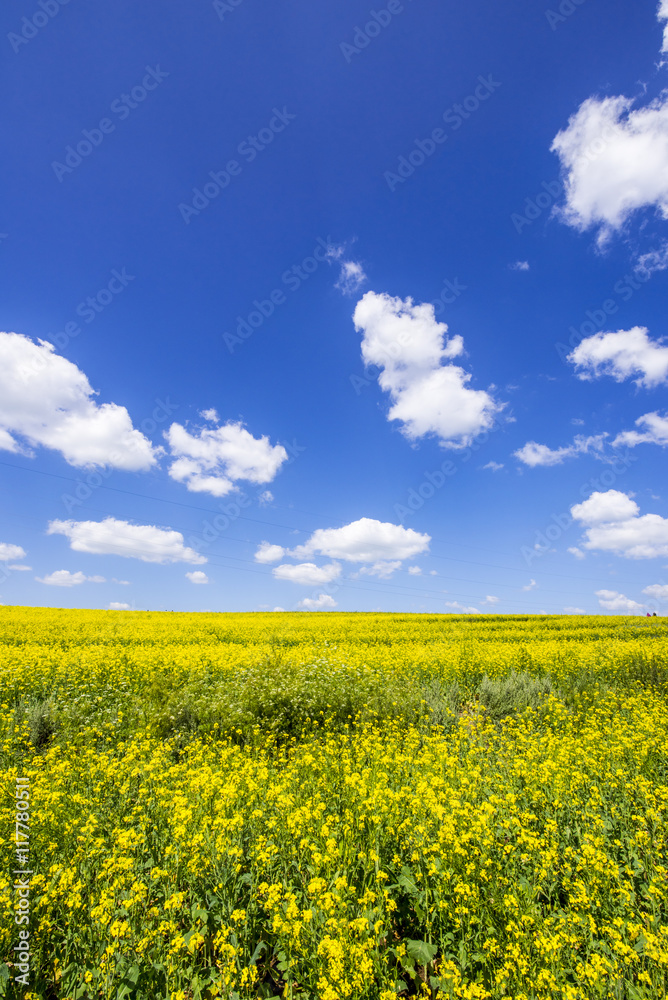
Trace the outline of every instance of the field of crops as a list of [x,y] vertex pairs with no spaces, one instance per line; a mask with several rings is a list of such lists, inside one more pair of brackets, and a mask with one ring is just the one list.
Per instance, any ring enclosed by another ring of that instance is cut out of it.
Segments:
[[[0,996],[45,1000],[291,997],[306,1000],[389,1000],[394,997],[655,1000],[668,995],[668,629],[661,619],[609,617],[531,617],[362,614],[185,614],[4,608],[0,608],[0,685],[3,856],[0,871]],[[17,860],[29,863],[29,921],[18,925]],[[17,855],[15,818],[29,826],[29,854]]]

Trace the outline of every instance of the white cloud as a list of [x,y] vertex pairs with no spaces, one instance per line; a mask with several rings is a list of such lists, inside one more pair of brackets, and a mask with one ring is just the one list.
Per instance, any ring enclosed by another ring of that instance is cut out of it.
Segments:
[[573,518],[587,525],[594,525],[600,523],[614,523],[626,521],[636,516],[639,510],[638,505],[625,493],[612,489],[605,492],[593,492],[589,498],[581,503],[571,507],[571,514]]
[[337,602],[330,596],[325,594],[321,594],[316,598],[304,598],[297,606],[303,609],[315,611],[327,608],[334,608],[337,606]]
[[10,564],[6,567],[12,571],[31,571],[32,567],[27,565],[21,564]]
[[117,584],[121,585],[126,586],[130,585],[130,581],[114,578],[112,578],[111,582]]
[[586,501],[571,508],[571,515],[586,526],[583,547],[589,550],[609,551],[628,559],[642,559],[668,556],[668,520],[656,514],[647,514],[640,516],[637,504],[627,495],[614,490],[610,490],[605,493],[595,493]]
[[[668,21],[668,0],[660,0],[657,15],[659,21]],[[662,52],[668,52],[668,22],[663,28],[664,31],[662,45]]]
[[87,576],[81,571],[73,573],[67,570],[58,570],[42,578],[36,578],[38,582],[48,585],[55,586],[68,587],[80,585],[86,582],[101,583],[106,582],[104,577],[98,576]]
[[118,602],[111,602],[109,605],[109,610],[131,610],[131,606],[129,604]]
[[498,463],[494,461],[489,461],[486,465],[482,466],[482,470],[489,470],[494,472],[499,471],[504,468],[504,463]]
[[635,327],[631,329],[598,333],[584,339],[567,357],[575,365],[577,376],[581,379],[592,379],[606,374],[620,382],[634,375],[640,376],[634,380],[637,385],[649,388],[668,382],[668,347],[648,337],[648,330],[643,327]]
[[329,263],[339,263],[340,271],[335,287],[346,295],[351,295],[358,291],[362,284],[366,281],[367,277],[361,264],[351,259],[345,259],[346,251],[344,245],[328,245],[326,257]]
[[217,428],[203,427],[192,433],[178,423],[173,423],[164,435],[169,444],[171,456],[174,460],[169,469],[169,474],[173,479],[186,484],[188,490],[195,492],[207,492],[214,496],[221,497],[233,490],[238,479],[263,484],[272,480],[288,456],[284,447],[280,445],[271,446],[268,437],[254,438],[241,422],[230,421]]
[[0,543],[0,562],[5,562],[16,559],[21,559],[26,556],[26,552],[21,546],[8,543]]
[[576,436],[572,444],[556,449],[551,449],[547,446],[531,440],[513,453],[522,463],[532,468],[540,466],[548,467],[560,464],[566,459],[577,455],[593,452],[600,452],[603,448],[606,434],[586,437],[580,434]]
[[664,241],[657,249],[642,254],[637,257],[636,270],[643,273],[649,277],[653,274],[665,270],[668,266],[668,241]]
[[362,567],[357,575],[364,575],[375,576],[381,579],[387,579],[391,578],[395,571],[401,567],[401,560],[393,561],[379,561],[368,567]]
[[275,612],[284,612],[285,610],[283,607],[277,606],[273,608],[274,613]]
[[416,565],[408,567],[408,574],[417,576],[422,574],[422,570],[419,566]]
[[298,557],[319,553],[330,558],[356,562],[365,562],[374,563],[407,559],[427,551],[429,546],[430,536],[402,526],[367,518],[362,518],[340,528],[317,529],[304,545],[298,546],[291,554]]
[[319,567],[314,563],[308,562],[295,565],[283,564],[273,568],[273,576],[277,579],[308,586],[322,585],[339,577],[342,569],[338,563],[332,563]]
[[479,610],[473,606],[467,606],[460,603],[456,601],[450,602],[445,602],[445,606],[452,609],[457,612],[464,614],[480,614]]
[[53,345],[41,340],[36,343],[26,336],[13,333],[0,333],[0,448],[31,455],[30,446],[40,445],[60,452],[68,463],[76,467],[108,466],[130,471],[144,471],[154,466],[160,453],[142,433],[134,428],[126,408],[112,403],[97,404],[94,399],[94,392],[85,374],[70,361],[55,353]]
[[668,218],[668,93],[664,93],[646,106],[632,110],[633,101],[622,96],[586,99],[570,120],[567,127],[557,134],[550,149],[559,157],[565,176],[566,202],[560,213],[565,222],[581,231],[594,227],[599,229],[598,242],[603,245],[615,230],[619,230],[635,210],[648,207],[656,208],[664,218]]
[[206,573],[202,571],[193,571],[191,572],[186,572],[185,576],[191,583],[201,585],[210,583],[210,581]]
[[586,614],[585,610],[578,607],[566,606],[563,610],[565,614]]
[[356,330],[363,330],[362,354],[365,364],[382,368],[378,381],[381,388],[390,394],[392,403],[387,419],[400,421],[403,434],[411,440],[434,434],[443,446],[455,448],[467,446],[475,436],[492,427],[496,416],[506,404],[497,403],[488,392],[469,388],[470,374],[456,365],[443,363],[463,353],[463,341],[460,335],[444,341],[447,325],[436,321],[432,303],[414,304],[410,297],[405,300],[369,291],[357,303],[353,317]]
[[668,585],[660,584],[654,584],[643,589],[642,593],[659,601],[668,601]]
[[572,546],[567,549],[568,552],[573,555],[576,559],[581,560],[585,558],[585,554],[582,550],[575,546]]
[[270,544],[268,541],[262,541],[254,557],[256,562],[263,563],[269,563],[277,561],[283,557],[286,551],[282,546]]
[[519,261],[519,260],[509,266],[511,270],[520,271],[526,271],[530,270],[530,265],[528,261]]
[[69,538],[71,547],[74,551],[95,554],[114,555],[139,559],[145,562],[156,563],[186,562],[193,564],[206,563],[207,559],[185,545],[182,533],[149,525],[135,525],[108,516],[101,522],[89,521],[55,520],[49,523],[47,534],[62,534]]
[[616,591],[606,590],[602,590],[596,591],[596,595],[599,599],[599,605],[603,608],[610,611],[619,611],[629,613],[643,610],[643,606],[635,601]]
[[260,505],[265,505],[273,502],[274,498],[273,493],[269,490],[264,490],[258,495],[257,500]]
[[537,587],[537,583],[535,579],[531,579],[528,585],[522,586],[522,590],[526,592],[532,590]]
[[218,413],[215,408],[210,408],[205,410],[199,411],[202,418],[209,422],[216,424],[220,424],[220,418]]
[[482,603],[488,606],[493,606],[499,603],[500,597],[492,595],[487,595]]
[[662,416],[655,411],[643,415],[635,421],[635,425],[642,429],[622,432],[612,442],[614,447],[623,446],[634,447],[639,444],[646,443],[655,444],[663,447],[668,446],[668,413]]

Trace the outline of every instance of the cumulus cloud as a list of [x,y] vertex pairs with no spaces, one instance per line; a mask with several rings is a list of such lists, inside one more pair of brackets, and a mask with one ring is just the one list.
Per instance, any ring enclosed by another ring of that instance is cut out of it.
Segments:
[[334,286],[345,295],[351,295],[358,291],[367,278],[362,265],[357,261],[347,258],[345,246],[329,244],[326,254],[326,258],[329,263],[337,263],[340,269],[338,279]]
[[146,562],[163,564],[177,562],[200,564],[207,562],[206,558],[191,548],[185,546],[182,534],[176,531],[149,525],[136,525],[108,516],[100,522],[92,521],[54,520],[48,524],[47,534],[62,534],[69,538],[71,550],[92,554],[114,555],[137,559]]
[[419,566],[415,565],[408,567],[408,573],[411,575],[422,575],[422,570]]
[[12,571],[31,571],[33,567],[23,564],[9,564],[6,568]]
[[505,405],[497,402],[488,391],[469,389],[471,375],[462,368],[446,362],[463,353],[463,341],[460,335],[444,340],[448,325],[436,321],[432,303],[414,304],[410,297],[405,300],[369,291],[358,301],[353,317],[355,329],[363,331],[362,354],[364,362],[382,369],[378,379],[380,387],[391,396],[392,405],[387,419],[400,421],[403,435],[412,440],[434,434],[443,446],[454,448],[465,447],[479,434],[491,428],[497,415]]
[[300,557],[318,553],[333,559],[341,559],[346,561],[376,563],[387,561],[402,560],[413,557],[427,551],[431,540],[430,536],[402,526],[367,518],[362,518],[340,528],[317,529],[304,545],[299,546],[290,554]]
[[648,329],[641,327],[635,327],[629,330],[597,333],[583,340],[567,357],[574,365],[579,379],[589,379],[609,375],[619,382],[636,375],[635,383],[648,389],[668,382],[668,347],[648,336]]
[[577,435],[572,444],[555,449],[551,449],[546,445],[540,444],[534,441],[530,441],[513,453],[522,463],[532,468],[540,466],[548,467],[560,464],[565,460],[580,454],[595,452],[601,452],[604,446],[606,434],[586,437],[582,435]]
[[620,433],[612,442],[615,447],[621,446],[634,447],[639,444],[647,443],[654,444],[664,447],[668,445],[668,413],[661,415],[656,411],[642,415],[634,423],[641,430],[633,430]]
[[244,480],[259,484],[271,482],[288,456],[282,445],[271,445],[268,436],[254,438],[241,422],[230,421],[219,427],[201,427],[192,433],[179,423],[173,423],[164,435],[169,445],[171,456],[174,460],[170,466],[169,475],[174,479],[185,484],[188,490],[195,492],[205,492],[218,497],[224,496],[233,490],[237,481]]
[[374,576],[383,579],[389,579],[401,566],[401,560],[395,560],[393,561],[379,561],[368,567],[362,567],[357,575],[363,575]]
[[464,614],[480,614],[479,610],[473,606],[467,606],[455,601],[450,602],[445,602],[445,606],[452,609],[456,612]]
[[660,584],[653,584],[643,589],[642,593],[650,597],[660,601],[668,601],[668,585]]
[[270,563],[280,560],[284,555],[286,551],[282,546],[270,544],[268,541],[262,541],[254,556],[255,560],[260,563]]
[[582,552],[582,550],[575,546],[572,546],[567,549],[568,552],[573,555],[576,559],[581,560],[585,558],[585,553]]
[[566,606],[563,610],[565,614],[586,614],[585,610],[577,607],[570,606]]
[[499,603],[500,597],[492,595],[487,595],[482,603],[487,606],[493,606]]
[[2,332],[0,336],[0,448],[31,455],[31,447],[42,446],[59,452],[69,464],[78,467],[108,466],[129,471],[144,471],[154,466],[160,453],[140,431],[134,428],[126,408],[112,403],[98,404],[93,398],[95,394],[85,374],[73,363],[55,353],[53,345],[41,340],[34,342],[24,335]]
[[67,570],[58,570],[42,578],[36,577],[37,581],[44,584],[53,586],[70,587],[82,584],[86,582],[101,583],[106,582],[104,577],[98,576],[87,576],[81,571],[73,573]]
[[630,613],[643,610],[643,606],[635,601],[616,591],[603,589],[595,592],[599,600],[599,605],[603,608],[610,611],[618,611],[626,613]]
[[668,93],[664,93],[646,106],[632,110],[634,101],[621,96],[587,99],[570,119],[566,128],[557,134],[550,149],[558,155],[564,173],[566,200],[560,214],[565,222],[581,231],[594,227],[598,230],[598,243],[603,245],[615,231],[619,230],[634,212],[643,208],[656,208],[664,218],[668,218]]
[[668,53],[668,0],[660,0],[657,15],[659,21],[665,21],[667,22],[663,27],[664,35],[663,33],[662,52]]
[[330,596],[325,594],[321,594],[315,598],[306,598],[299,602],[298,605],[301,609],[314,611],[321,610],[328,608],[334,608],[337,606],[337,602]]
[[522,590],[526,592],[533,590],[537,585],[537,583],[535,579],[531,579],[528,585],[522,586]]
[[21,546],[8,543],[0,543],[0,562],[7,562],[11,560],[24,558],[26,556],[26,552]]
[[605,493],[596,492],[587,500],[571,508],[572,517],[587,527],[582,545],[585,549],[607,551],[629,559],[642,559],[668,556],[668,520],[656,514],[640,515],[638,505],[627,495],[615,490],[610,490]]
[[191,572],[186,572],[185,576],[191,583],[199,585],[208,584],[210,581],[206,573],[202,571],[193,571]]
[[294,565],[288,564],[281,564],[273,569],[273,576],[279,580],[284,580],[303,585],[313,586],[329,582],[340,576],[341,568],[338,563],[332,563],[319,567],[314,563],[308,562]]
[[509,266],[511,270],[520,271],[527,271],[530,269],[530,265],[528,261],[522,261],[518,260]]
[[657,249],[638,255],[635,269],[649,277],[655,273],[665,270],[668,266],[668,241],[664,241]]
[[482,466],[482,470],[489,470],[494,472],[499,471],[504,468],[504,463],[498,463],[494,461],[489,461],[486,465]]
[[109,605],[109,610],[131,610],[131,606],[127,603],[115,602],[111,602]]

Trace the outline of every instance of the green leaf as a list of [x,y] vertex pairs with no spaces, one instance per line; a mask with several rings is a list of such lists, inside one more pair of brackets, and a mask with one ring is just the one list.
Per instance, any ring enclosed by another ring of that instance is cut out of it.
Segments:
[[400,875],[398,879],[398,885],[405,889],[409,894],[414,895],[419,894],[419,890],[417,886],[414,881],[404,875]]
[[406,943],[408,954],[421,965],[427,965],[433,960],[437,953],[438,947],[425,941],[419,940],[408,940]]

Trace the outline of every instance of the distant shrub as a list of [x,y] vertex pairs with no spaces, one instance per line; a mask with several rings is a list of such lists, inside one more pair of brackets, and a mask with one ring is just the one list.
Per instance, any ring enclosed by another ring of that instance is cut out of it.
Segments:
[[509,715],[517,714],[529,708],[539,708],[553,691],[551,681],[546,677],[533,677],[526,673],[512,672],[506,676],[498,679],[492,679],[485,675],[478,690],[479,701],[492,718],[499,719]]

